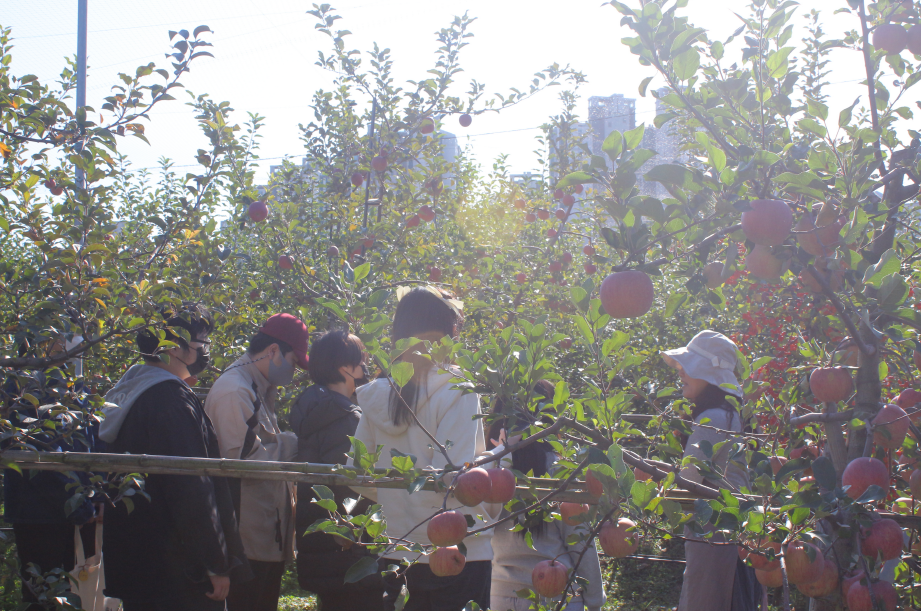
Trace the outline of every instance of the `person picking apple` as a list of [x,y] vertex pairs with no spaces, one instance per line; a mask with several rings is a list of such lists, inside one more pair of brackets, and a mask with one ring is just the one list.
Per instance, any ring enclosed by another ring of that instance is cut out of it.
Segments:
[[[693,457],[701,461],[711,461],[726,477],[720,481],[705,480],[696,467],[688,465],[680,474],[691,481],[715,488],[728,488],[736,491],[749,485],[745,468],[728,460],[732,443],[726,443],[710,458],[700,446],[706,442],[712,446],[735,438],[731,432],[741,433],[743,426],[739,408],[743,393],[735,373],[738,363],[738,346],[723,334],[710,330],[704,330],[697,334],[686,347],[664,351],[663,358],[670,367],[677,369],[682,385],[682,396],[691,403],[691,414],[695,423],[685,448],[684,458]],[[755,610],[760,599],[760,588],[755,581],[752,569],[740,561],[738,547],[726,545],[714,546],[703,540],[695,541],[695,534],[686,528],[686,563],[679,605],[680,611],[718,611]]]

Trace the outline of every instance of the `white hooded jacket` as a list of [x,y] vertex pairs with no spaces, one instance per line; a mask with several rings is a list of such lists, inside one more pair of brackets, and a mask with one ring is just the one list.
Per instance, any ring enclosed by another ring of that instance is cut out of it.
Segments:
[[[452,388],[450,373],[439,373],[433,367],[419,386],[420,392],[415,412],[420,422],[441,444],[450,446],[447,451],[452,463],[459,466],[475,460],[478,456],[487,454],[482,419],[474,418],[480,414],[478,395]],[[389,415],[391,387],[388,379],[379,379],[357,389],[358,401],[363,413],[354,436],[367,446],[368,451],[374,452],[379,444],[384,447],[377,467],[391,467],[391,449],[416,457],[415,466],[442,468],[447,464],[445,458],[433,445],[431,440],[420,427],[410,423],[394,424]],[[387,532],[390,536],[405,538],[421,544],[430,545],[424,526],[411,530],[441,509],[444,494],[431,491],[419,491],[411,494],[405,489],[382,489],[362,489],[361,493],[380,504],[387,521]],[[491,543],[493,531],[488,530],[463,540],[467,550],[466,561],[488,561],[493,559]],[[485,524],[482,518],[492,522],[502,506],[482,504],[476,507],[463,507],[452,495],[447,504],[448,509],[462,508],[462,512],[476,518],[475,529]],[[414,558],[417,554],[394,551],[386,556],[391,559]],[[418,560],[426,564],[429,558],[424,556]]]

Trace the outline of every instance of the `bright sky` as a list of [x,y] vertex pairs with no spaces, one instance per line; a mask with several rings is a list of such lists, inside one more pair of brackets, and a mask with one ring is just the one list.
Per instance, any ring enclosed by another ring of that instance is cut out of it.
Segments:
[[[181,82],[196,94],[208,93],[217,101],[228,100],[237,111],[235,121],[243,123],[249,110],[267,117],[260,152],[265,161],[258,179],[264,182],[269,166],[287,154],[299,160],[302,151],[297,125],[312,120],[310,102],[313,91],[330,87],[331,75],[314,65],[319,51],[329,52],[329,38],[315,31],[310,2],[287,0],[89,0],[89,52],[88,105],[99,107],[120,73],[151,61],[169,70],[167,30],[209,25],[215,59],[199,58]],[[509,87],[526,88],[533,73],[557,61],[587,73],[579,114],[586,117],[588,96],[621,93],[638,99],[637,86],[651,71],[640,66],[620,40],[633,32],[619,26],[620,15],[612,6],[601,6],[599,0],[573,0],[563,3],[540,0],[468,0],[459,3],[439,0],[345,0],[332,4],[343,18],[337,26],[352,31],[351,48],[369,50],[374,41],[392,50],[398,81],[422,78],[432,63],[437,44],[433,33],[465,11],[476,18],[470,46],[463,50],[462,63],[465,69],[457,93],[462,94],[471,78],[486,84],[488,91],[507,92]],[[5,0],[0,7],[0,25],[14,27],[13,72],[20,75],[31,73],[52,82],[65,64],[63,58],[76,52],[77,6],[76,0]],[[469,128],[446,124],[487,168],[500,153],[508,153],[512,171],[535,169],[536,127],[561,109],[553,88],[510,110],[476,117]],[[119,148],[129,155],[135,167],[152,167],[162,155],[180,164],[194,164],[195,150],[208,147],[196,127],[191,109],[178,99],[158,107],[146,132],[152,146],[130,139]],[[712,36],[726,37],[741,24],[733,12],[745,13],[747,3],[742,0],[692,0],[684,11],[694,24],[712,29]],[[861,94],[862,58],[855,52],[841,50],[833,56],[830,118]],[[855,16],[830,14],[845,1],[804,0],[794,23],[799,27],[810,7],[823,8],[829,35],[858,27]],[[655,113],[652,97],[637,101],[637,122],[651,123]]]

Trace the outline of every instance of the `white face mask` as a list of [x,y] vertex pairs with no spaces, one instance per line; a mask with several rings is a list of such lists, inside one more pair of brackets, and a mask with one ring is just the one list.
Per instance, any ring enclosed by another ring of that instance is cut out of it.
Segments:
[[272,386],[286,386],[292,382],[295,374],[295,366],[291,363],[279,352],[281,364],[276,366],[275,359],[270,360],[268,370],[267,379]]

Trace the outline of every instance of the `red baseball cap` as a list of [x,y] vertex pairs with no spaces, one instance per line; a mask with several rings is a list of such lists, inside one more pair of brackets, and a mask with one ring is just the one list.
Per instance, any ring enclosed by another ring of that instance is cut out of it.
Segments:
[[272,315],[258,331],[272,338],[286,343],[292,347],[297,359],[297,364],[303,371],[308,368],[309,333],[306,324],[298,318],[286,313]]

